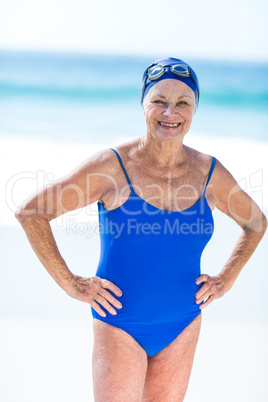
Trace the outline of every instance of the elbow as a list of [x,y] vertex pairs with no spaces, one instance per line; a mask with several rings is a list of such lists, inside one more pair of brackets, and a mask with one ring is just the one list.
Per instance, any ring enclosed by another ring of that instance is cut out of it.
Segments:
[[15,217],[19,222],[22,226],[31,225],[33,221],[37,221],[44,220],[50,221],[52,218],[50,217],[41,210],[40,211],[36,208],[30,208],[30,206],[25,206],[25,205],[17,208],[15,212]]
[[15,212],[15,218],[20,222],[22,220],[23,214],[23,209],[20,207],[19,206]]
[[244,225],[244,229],[248,229],[252,231],[254,231],[260,235],[263,236],[267,229],[267,219],[265,215],[261,212],[261,214],[257,214],[259,215],[253,219],[248,225]]
[[262,215],[262,219],[263,217],[262,221],[263,233],[265,233],[267,229],[267,223],[268,225],[267,221],[267,217],[263,214]]
[[267,227],[267,220],[266,216],[262,213],[261,217],[255,221],[255,224],[253,226],[253,230],[254,230],[260,234],[261,236],[262,237],[266,231]]
[[24,220],[27,215],[27,212],[22,208],[18,208],[15,213],[15,217],[20,223]]
[[25,219],[33,217],[35,214],[36,216],[36,209],[31,209],[24,206],[19,206],[15,212],[15,217],[21,224],[24,220],[25,222]]

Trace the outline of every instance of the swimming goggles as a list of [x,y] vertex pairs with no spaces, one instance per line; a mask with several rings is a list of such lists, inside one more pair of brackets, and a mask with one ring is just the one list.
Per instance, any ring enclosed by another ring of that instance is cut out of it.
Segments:
[[141,98],[141,103],[143,100],[143,98],[146,86],[146,81],[148,80],[153,81],[157,80],[163,76],[166,72],[168,67],[169,69],[170,67],[170,71],[175,75],[179,77],[186,78],[190,77],[192,79],[196,86],[198,94],[198,99],[199,97],[199,86],[194,77],[189,66],[184,64],[176,64],[172,65],[167,65],[163,66],[159,65],[155,65],[149,66],[145,72],[145,76]]

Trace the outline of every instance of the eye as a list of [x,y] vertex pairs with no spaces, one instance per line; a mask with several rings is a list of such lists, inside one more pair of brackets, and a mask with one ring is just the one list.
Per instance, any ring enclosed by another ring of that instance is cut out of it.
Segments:
[[161,100],[155,100],[154,103],[157,104],[163,104],[165,103]]
[[184,101],[180,101],[179,103],[178,101],[178,105],[179,105],[186,106],[184,105],[189,106],[188,103]]

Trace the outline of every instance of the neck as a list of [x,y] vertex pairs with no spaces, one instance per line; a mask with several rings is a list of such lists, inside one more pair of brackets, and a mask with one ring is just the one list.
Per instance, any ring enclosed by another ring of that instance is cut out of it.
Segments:
[[139,151],[145,155],[148,163],[152,166],[167,168],[171,168],[179,165],[183,165],[188,157],[188,153],[185,146],[183,144],[183,138],[176,139],[176,141],[162,141],[158,139],[152,138],[150,134],[147,133],[147,135],[140,138],[139,145]]

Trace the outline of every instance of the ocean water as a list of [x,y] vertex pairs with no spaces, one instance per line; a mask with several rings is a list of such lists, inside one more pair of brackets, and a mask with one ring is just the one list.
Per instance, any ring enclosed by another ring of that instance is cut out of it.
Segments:
[[[1,51],[0,56],[0,135],[13,136],[25,135],[32,138],[50,137],[55,141],[69,140],[77,142],[90,141],[105,141],[116,135],[120,137],[144,134],[144,125],[142,111],[139,101],[142,74],[145,68],[155,60],[151,58],[137,57],[80,55],[66,54]],[[198,111],[193,121],[192,129],[212,135],[223,135],[227,137],[238,136],[245,138],[267,140],[268,114],[268,64],[233,63],[191,60],[187,60],[199,76],[201,96]]]
[[[141,80],[144,69],[156,58],[135,57],[0,51],[0,185],[6,192],[0,199],[1,274],[0,293],[1,358],[0,371],[4,386],[0,390],[0,398],[5,401],[35,401],[37,393],[40,400],[58,401],[62,396],[68,402],[77,397],[78,385],[81,398],[93,394],[90,379],[90,357],[93,339],[89,306],[68,297],[53,281],[35,255],[14,215],[16,208],[24,199],[47,183],[66,174],[96,151],[144,135],[146,131],[142,109],[139,103]],[[268,65],[198,60],[188,60],[199,77],[201,92],[200,103],[191,128],[185,139],[186,144],[203,152],[216,156],[233,175],[240,185],[258,204],[268,216]],[[264,374],[267,370],[267,349],[268,313],[266,306],[267,260],[267,233],[242,271],[232,290],[222,298],[212,303],[203,313],[204,325],[189,391],[189,401],[201,400],[204,395],[207,402],[214,402],[216,393],[219,401],[252,401],[265,402],[268,398]],[[97,205],[92,205],[89,210],[82,209],[62,216],[50,222],[61,253],[72,271],[83,276],[94,276],[99,256],[99,240],[97,232],[90,235],[85,229],[85,223],[97,223]],[[242,230],[237,224],[218,210],[214,210],[215,231],[213,238],[202,255],[202,272],[215,276],[227,260]],[[70,344],[77,344],[72,353],[66,360],[66,351]],[[218,391],[223,378],[228,385],[219,396]],[[40,388],[45,392],[40,396]],[[15,379],[18,387],[13,386]]]

